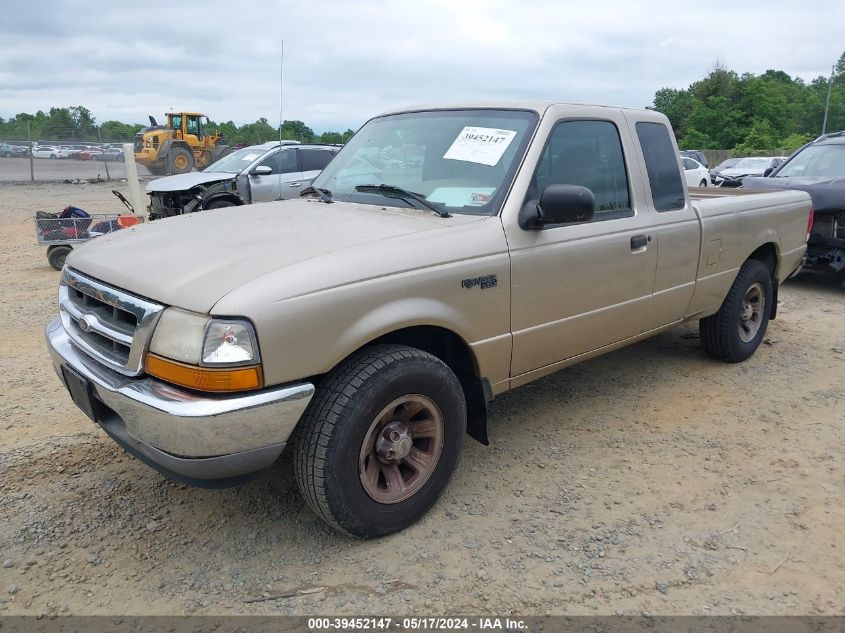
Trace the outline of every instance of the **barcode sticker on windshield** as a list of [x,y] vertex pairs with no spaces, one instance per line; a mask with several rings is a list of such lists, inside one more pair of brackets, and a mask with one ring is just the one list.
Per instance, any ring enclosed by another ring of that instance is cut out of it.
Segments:
[[461,132],[444,155],[443,159],[457,160],[495,166],[499,161],[516,135],[515,131],[491,128],[466,126]]

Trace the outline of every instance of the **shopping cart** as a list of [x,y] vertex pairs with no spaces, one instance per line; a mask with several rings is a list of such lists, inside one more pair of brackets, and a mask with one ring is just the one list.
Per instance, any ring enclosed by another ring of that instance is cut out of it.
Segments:
[[133,226],[143,221],[143,217],[135,215],[134,206],[119,192],[113,189],[113,193],[126,206],[130,213],[89,214],[75,207],[68,207],[60,214],[38,212],[35,219],[37,243],[47,246],[47,260],[53,269],[61,271],[67,256],[75,246],[102,235]]

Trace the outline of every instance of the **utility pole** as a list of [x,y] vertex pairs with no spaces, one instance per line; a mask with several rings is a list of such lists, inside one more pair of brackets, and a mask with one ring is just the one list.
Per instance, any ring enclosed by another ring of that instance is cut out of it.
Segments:
[[832,83],[834,74],[835,66],[832,66],[831,73],[829,79],[828,86],[828,90],[824,114],[823,124],[822,131],[822,135],[825,135],[830,101],[832,88]]
[[34,171],[34,147],[33,142],[31,136],[31,129],[30,122],[31,121],[27,120],[27,137],[29,141],[29,160],[30,168],[31,182],[35,182]]

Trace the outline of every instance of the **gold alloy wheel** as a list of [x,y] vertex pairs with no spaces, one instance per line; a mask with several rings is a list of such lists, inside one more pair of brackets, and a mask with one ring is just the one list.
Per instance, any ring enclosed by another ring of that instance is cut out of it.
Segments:
[[747,291],[741,305],[739,322],[738,326],[740,339],[746,343],[752,341],[760,330],[766,305],[764,287],[758,282],[751,285]]
[[188,159],[186,156],[179,154],[174,159],[174,165],[177,169],[182,170],[188,168]]
[[366,492],[375,501],[386,504],[398,503],[409,498],[419,491],[435,470],[442,452],[444,436],[443,416],[439,408],[430,398],[416,393],[399,397],[386,406],[375,418],[367,431],[359,456],[359,477]]

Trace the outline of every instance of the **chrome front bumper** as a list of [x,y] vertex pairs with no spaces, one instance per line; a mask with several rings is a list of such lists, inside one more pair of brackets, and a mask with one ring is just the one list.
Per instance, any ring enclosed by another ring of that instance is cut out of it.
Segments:
[[74,347],[59,318],[55,319],[45,329],[53,365],[61,381],[65,381],[62,366],[70,368],[89,382],[95,405],[96,421],[114,440],[142,461],[173,478],[198,485],[208,485],[249,474],[272,464],[282,452],[289,437],[313,395],[315,387],[308,382],[243,394],[207,396],[187,391],[148,377],[128,377],[105,367]]

